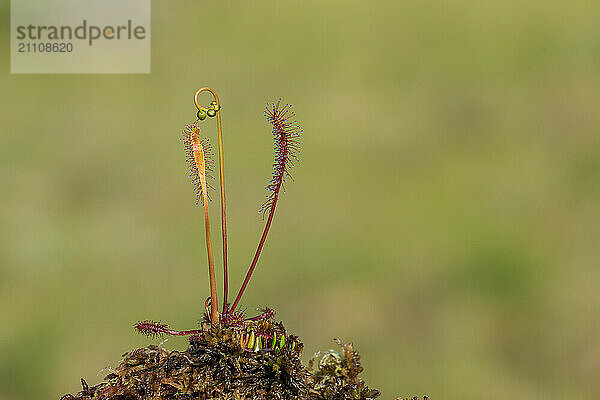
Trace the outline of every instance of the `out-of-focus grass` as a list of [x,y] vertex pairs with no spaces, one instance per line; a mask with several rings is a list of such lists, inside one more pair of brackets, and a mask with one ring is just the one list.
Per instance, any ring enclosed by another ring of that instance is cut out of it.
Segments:
[[[256,211],[263,200],[272,157],[269,130],[261,118],[265,103],[281,95],[294,104],[306,131],[302,163],[281,202],[264,254],[244,301],[249,310],[269,304],[306,343],[307,353],[332,346],[332,336],[353,341],[362,354],[366,381],[392,399],[395,395],[426,394],[438,399],[554,399],[599,397],[600,341],[598,239],[600,232],[600,30],[597,23],[600,3],[547,1],[369,2],[347,1],[153,2],[152,75],[9,75],[9,51],[1,52],[0,233],[0,396],[2,400],[48,399],[76,389],[81,376],[95,383],[125,350],[153,342],[134,334],[130,324],[144,318],[164,319],[181,328],[194,327],[208,290],[200,211],[194,204],[178,134],[196,114],[190,97],[200,85],[211,84],[222,96],[229,200],[230,262],[234,289],[238,288],[263,225]],[[167,348],[183,348],[186,341],[170,338]],[[1,27],[2,41],[8,49],[9,33],[7,23]],[[218,222],[215,217],[213,242],[218,243]],[[9,8],[4,4],[1,15],[8,22]]]

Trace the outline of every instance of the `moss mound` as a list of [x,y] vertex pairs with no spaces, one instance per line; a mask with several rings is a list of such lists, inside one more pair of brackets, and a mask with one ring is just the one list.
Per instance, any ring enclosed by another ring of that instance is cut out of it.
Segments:
[[362,369],[359,356],[352,345],[335,340],[341,347],[341,352],[331,351],[316,354],[306,368],[300,361],[303,345],[296,336],[286,335],[285,343],[272,349],[253,351],[243,347],[234,331],[230,329],[216,329],[192,338],[188,349],[183,352],[166,350],[157,346],[150,346],[125,353],[121,362],[100,384],[89,387],[82,378],[83,389],[75,395],[67,394],[60,400],[183,400],[211,399],[228,400],[257,399],[261,400],[282,399],[336,400],[351,399],[369,400],[377,398],[380,394],[378,390],[370,389],[359,376]]

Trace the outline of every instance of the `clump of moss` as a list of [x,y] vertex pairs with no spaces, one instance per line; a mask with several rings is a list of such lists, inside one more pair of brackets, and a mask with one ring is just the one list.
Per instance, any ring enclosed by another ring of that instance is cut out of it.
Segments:
[[242,348],[233,330],[216,328],[192,338],[188,349],[182,352],[166,350],[159,346],[150,346],[125,353],[119,364],[99,385],[89,387],[82,378],[83,389],[75,395],[67,394],[60,400],[195,400],[199,399],[240,400],[246,399],[269,400],[294,399],[329,400],[355,399],[360,400],[372,400],[379,396],[379,391],[369,388],[359,376],[362,371],[358,354],[351,343],[346,344],[336,339],[341,348],[340,352],[332,351],[315,354],[307,369],[301,362],[303,344],[296,336],[287,335],[284,345],[274,350],[250,351]]
[[378,397],[380,393],[375,389],[369,389],[359,375],[364,370],[360,364],[360,355],[353,349],[353,345],[351,342],[347,344],[338,339],[334,339],[337,344],[342,348],[342,353],[332,350],[325,352],[317,352],[309,362],[309,367],[311,371],[311,379],[313,386],[313,390],[319,393],[318,399],[336,400],[353,399],[374,399]]

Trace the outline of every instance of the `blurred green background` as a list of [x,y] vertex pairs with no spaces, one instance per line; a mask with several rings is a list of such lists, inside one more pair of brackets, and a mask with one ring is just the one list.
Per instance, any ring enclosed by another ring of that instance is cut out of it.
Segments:
[[[0,400],[58,399],[63,393],[79,391],[79,377],[96,384],[127,350],[159,341],[136,335],[131,324],[145,318],[161,319],[180,329],[196,327],[208,290],[201,210],[195,207],[179,136],[184,124],[195,120],[194,91],[206,83],[217,90],[222,100],[229,217],[231,285],[237,291],[264,225],[256,210],[263,201],[272,161],[271,131],[262,118],[265,103],[281,96],[294,105],[305,130],[302,161],[280,204],[262,259],[242,303],[251,311],[268,304],[306,344],[306,359],[315,351],[333,347],[332,337],[353,341],[361,353],[367,384],[381,390],[383,399],[428,394],[434,399],[600,399],[600,270],[598,266],[600,226],[600,3],[587,1],[340,1],[153,1],[151,75],[10,75],[9,70],[9,1],[2,2],[0,185]],[[219,244],[218,202],[213,207],[213,241]],[[170,338],[165,347],[185,349],[186,339]],[[203,131],[215,139],[213,122]]]

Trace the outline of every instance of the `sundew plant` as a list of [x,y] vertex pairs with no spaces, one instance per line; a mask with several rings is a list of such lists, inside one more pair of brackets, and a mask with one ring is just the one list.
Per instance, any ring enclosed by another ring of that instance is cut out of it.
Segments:
[[[266,120],[270,124],[274,142],[274,159],[271,179],[266,188],[268,192],[266,200],[259,210],[266,218],[265,225],[244,280],[233,302],[228,303],[228,268],[226,214],[226,198],[223,168],[223,148],[221,114],[222,108],[217,95],[212,89],[205,87],[197,91],[194,98],[197,109],[197,120],[184,128],[182,136],[191,179],[195,192],[197,204],[202,205],[204,212],[205,232],[210,288],[210,296],[206,299],[202,328],[182,331],[170,329],[167,324],[149,320],[139,322],[135,326],[139,332],[152,336],[165,334],[183,336],[190,336],[191,341],[195,340],[201,333],[213,327],[233,328],[236,332],[246,331],[248,324],[260,321],[269,321],[275,314],[274,309],[266,308],[258,316],[248,317],[245,312],[237,309],[254,271],[267,238],[275,213],[276,207],[287,178],[291,177],[291,170],[299,162],[300,140],[303,132],[296,119],[296,115],[291,105],[283,103],[281,99],[267,105],[264,113]],[[201,136],[201,125],[208,118],[216,118],[218,134],[218,161],[221,207],[223,279],[223,302],[219,311],[214,261],[210,231],[209,204],[209,190],[214,188],[211,184],[216,167],[213,149],[207,138]],[[245,343],[244,347],[248,350],[274,349],[285,342],[285,336],[278,338],[276,330],[268,324],[263,324],[260,334],[253,332],[240,334],[240,343]],[[202,92],[210,92],[215,99],[207,106],[201,106],[197,99]]]

